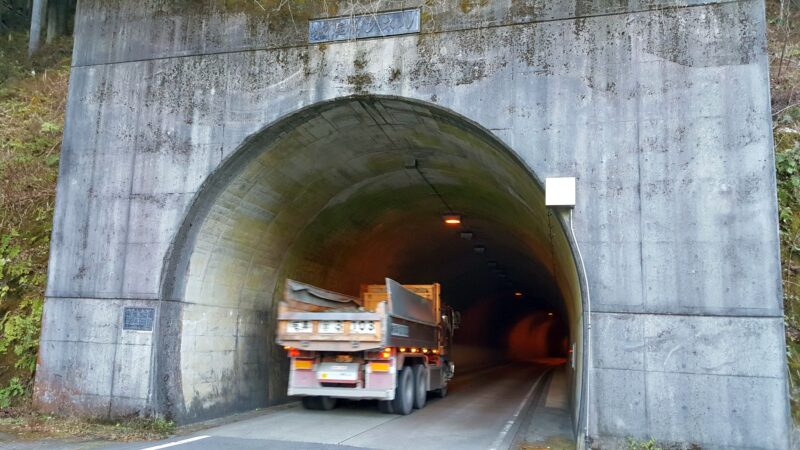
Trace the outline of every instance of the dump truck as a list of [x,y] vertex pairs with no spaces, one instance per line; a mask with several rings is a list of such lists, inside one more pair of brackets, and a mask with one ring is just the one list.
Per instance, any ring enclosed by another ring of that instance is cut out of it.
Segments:
[[442,397],[446,396],[448,383],[454,375],[455,366],[449,355],[454,331],[460,322],[459,314],[440,302],[440,284],[424,285],[404,285],[387,278],[384,285],[362,285],[360,297],[348,296],[292,280],[286,280],[283,300],[279,303],[277,319],[277,343],[285,348],[290,359],[288,396],[302,396],[302,404],[306,409],[328,410],[335,406],[337,399],[375,399],[381,412],[406,415],[425,406],[428,393]]

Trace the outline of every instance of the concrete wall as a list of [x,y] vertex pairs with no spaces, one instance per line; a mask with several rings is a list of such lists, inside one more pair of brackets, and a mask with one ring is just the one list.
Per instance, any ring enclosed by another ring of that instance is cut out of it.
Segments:
[[[80,4],[57,202],[36,395],[41,406],[101,414],[159,410],[181,389],[179,380],[155,378],[156,353],[197,359],[216,352],[263,366],[259,356],[236,353],[237,340],[211,339],[213,329],[197,334],[193,344],[168,337],[190,333],[184,327],[225,313],[185,309],[179,299],[165,298],[161,283],[171,246],[202,183],[255,132],[305,106],[353,94],[391,95],[437,104],[480,125],[506,144],[539,177],[577,175],[579,203],[574,212],[574,231],[584,259],[591,298],[591,356],[589,360],[589,431],[599,444],[626,436],[699,444],[706,448],[786,448],[789,424],[763,3],[751,0],[728,2],[497,1],[474,5],[463,2],[425,2],[422,34],[324,45],[306,45],[305,18],[347,13],[345,2],[326,12],[317,3],[293,10],[294,25],[284,11],[264,11],[213,2],[107,2],[87,0]],[[122,306],[157,307],[162,321],[159,333],[145,334],[120,330]],[[199,385],[218,390],[222,372],[193,374]],[[247,328],[270,318],[254,315],[241,319]],[[182,342],[180,348],[165,348],[162,342]],[[391,2],[376,2],[368,7],[392,7]]]

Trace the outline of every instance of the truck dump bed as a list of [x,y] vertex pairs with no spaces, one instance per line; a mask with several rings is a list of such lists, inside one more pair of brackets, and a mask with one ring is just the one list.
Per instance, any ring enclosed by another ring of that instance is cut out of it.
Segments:
[[284,299],[278,308],[277,342],[282,345],[311,351],[356,351],[376,349],[384,347],[421,347],[436,348],[438,344],[437,328],[439,320],[439,285],[414,285],[404,286],[388,278],[385,285],[370,285],[362,287],[362,298],[352,297],[318,288],[314,286],[287,279]]

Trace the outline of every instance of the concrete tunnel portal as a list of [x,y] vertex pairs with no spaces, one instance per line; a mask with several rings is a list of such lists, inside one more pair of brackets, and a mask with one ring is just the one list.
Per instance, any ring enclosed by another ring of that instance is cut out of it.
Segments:
[[[159,409],[180,421],[189,422],[285,401],[287,359],[283,350],[274,344],[274,312],[286,277],[356,296],[362,283],[380,283],[386,276],[405,283],[442,283],[443,301],[462,313],[462,327],[456,335],[455,359],[457,367],[466,370],[508,359],[525,360],[551,356],[566,358],[572,385],[571,406],[575,424],[581,412],[583,345],[581,283],[565,216],[545,208],[542,183],[505,144],[474,122],[435,105],[394,97],[355,96],[322,103],[298,111],[250,136],[202,186],[171,248],[162,278],[162,295],[155,374],[159,387],[156,400]],[[458,213],[463,223],[446,227],[442,219],[444,213]]]

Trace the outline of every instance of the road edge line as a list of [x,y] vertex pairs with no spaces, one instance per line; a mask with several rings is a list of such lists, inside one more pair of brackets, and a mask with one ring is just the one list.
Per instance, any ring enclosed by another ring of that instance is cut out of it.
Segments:
[[173,442],[144,448],[140,450],[158,450],[171,447],[180,445],[205,439],[212,437],[204,434],[203,436],[198,436],[178,441]]
[[547,370],[541,374],[533,384],[526,395],[520,403],[515,412],[508,421],[490,447],[489,450],[497,450],[500,448],[522,412],[529,403],[534,393],[544,377],[551,371]]

